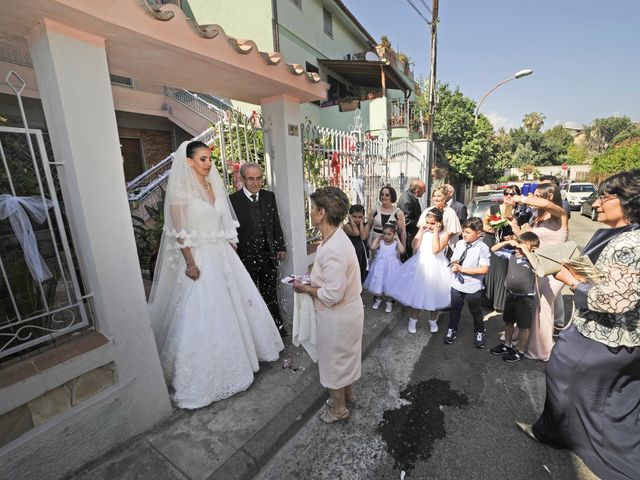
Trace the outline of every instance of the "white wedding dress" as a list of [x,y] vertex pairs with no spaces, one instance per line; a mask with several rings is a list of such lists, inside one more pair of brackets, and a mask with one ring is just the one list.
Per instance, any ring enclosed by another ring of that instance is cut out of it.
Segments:
[[153,323],[165,377],[172,390],[172,399],[178,407],[189,409],[199,408],[247,389],[253,381],[253,373],[259,370],[259,361],[275,361],[284,347],[272,317],[260,294],[238,256],[224,235],[202,234],[197,232],[223,232],[222,217],[224,213],[217,204],[194,198],[184,211],[186,225],[198,226],[198,231],[191,230],[192,234],[178,235],[184,240],[183,247],[190,247],[201,276],[195,282],[183,274],[185,266],[177,242],[172,250],[176,258],[174,263],[180,274],[165,276],[176,280],[169,292],[172,298],[160,303],[168,307],[162,312],[156,312]]

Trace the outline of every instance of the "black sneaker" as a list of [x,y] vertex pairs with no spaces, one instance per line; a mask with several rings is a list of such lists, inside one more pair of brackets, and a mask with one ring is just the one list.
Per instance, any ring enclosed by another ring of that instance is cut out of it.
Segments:
[[492,348],[489,350],[491,354],[498,355],[503,355],[508,353],[513,349],[503,343],[501,343],[501,344],[497,346]]
[[475,332],[475,339],[474,343],[476,348],[484,348],[486,342],[485,339],[485,332],[484,330],[480,332]]
[[503,358],[504,361],[510,363],[514,363],[519,361],[524,358],[524,353],[519,351],[515,349],[512,349],[512,351],[504,355]]
[[443,340],[443,343],[448,344],[452,344],[456,338],[457,336],[457,331],[454,329],[449,328],[446,335]]

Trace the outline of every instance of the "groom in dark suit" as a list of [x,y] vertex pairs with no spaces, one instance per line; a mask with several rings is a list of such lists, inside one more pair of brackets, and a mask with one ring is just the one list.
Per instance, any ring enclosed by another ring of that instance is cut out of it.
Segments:
[[286,248],[279,218],[275,196],[273,192],[262,189],[263,177],[262,169],[258,164],[249,162],[243,164],[240,169],[240,174],[245,187],[230,195],[230,200],[239,221],[237,253],[260,292],[282,336],[288,336],[280,314],[277,294],[278,284],[278,263],[286,258]]
[[446,205],[452,208],[455,212],[461,224],[467,219],[467,210],[466,206],[462,203],[454,199],[455,193],[455,188],[450,184],[446,184],[445,187],[447,191],[447,196]]

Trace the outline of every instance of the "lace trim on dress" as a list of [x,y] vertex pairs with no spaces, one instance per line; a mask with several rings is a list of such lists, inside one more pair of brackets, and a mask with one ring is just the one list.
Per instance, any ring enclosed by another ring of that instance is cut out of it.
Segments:
[[[172,243],[174,248],[180,249],[185,248],[196,247],[204,244],[217,242],[220,241],[228,241],[232,243],[237,243],[237,233],[235,229],[240,226],[238,222],[234,222],[234,230],[228,231],[202,232],[195,231],[187,232],[183,229],[179,231],[172,229],[163,228],[164,234],[168,237],[177,240]],[[183,239],[182,243],[177,242],[178,239]]]

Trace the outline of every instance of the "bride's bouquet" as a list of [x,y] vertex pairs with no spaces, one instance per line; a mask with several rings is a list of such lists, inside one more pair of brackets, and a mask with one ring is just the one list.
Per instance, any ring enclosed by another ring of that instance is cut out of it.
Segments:
[[501,230],[505,228],[510,226],[509,221],[499,213],[495,213],[497,214],[490,215],[487,220],[488,224],[495,230]]
[[508,236],[513,235],[513,231],[508,219],[499,213],[488,215],[487,222],[489,225],[493,229],[495,233],[496,241],[500,242]]

